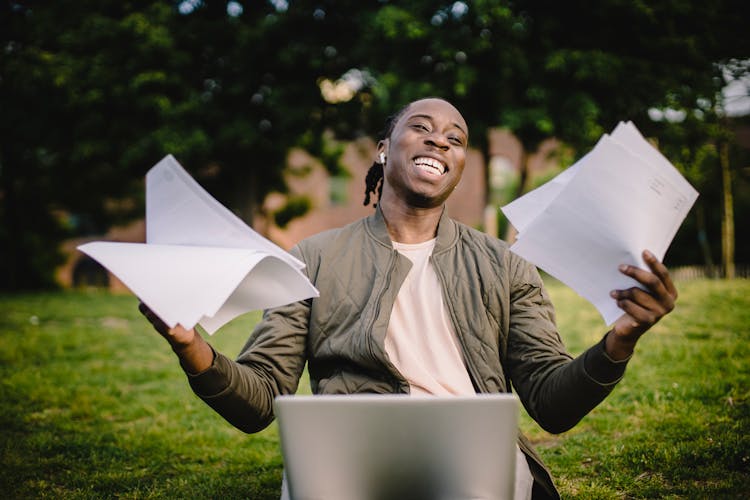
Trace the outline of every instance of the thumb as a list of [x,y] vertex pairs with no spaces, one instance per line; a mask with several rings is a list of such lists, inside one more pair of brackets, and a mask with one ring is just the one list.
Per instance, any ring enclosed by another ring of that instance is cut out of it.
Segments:
[[159,333],[164,336],[168,335],[169,328],[146,304],[141,301],[138,306],[139,310]]

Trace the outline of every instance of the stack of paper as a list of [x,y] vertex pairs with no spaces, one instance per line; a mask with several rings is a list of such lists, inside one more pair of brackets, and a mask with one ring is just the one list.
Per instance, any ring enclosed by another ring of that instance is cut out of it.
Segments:
[[318,292],[301,271],[304,267],[303,263],[258,234],[206,192],[179,164],[172,156],[168,155],[149,171],[146,178],[146,243],[93,242],[78,247],[113,273],[171,328],[178,324],[190,329],[198,323],[211,335],[227,322],[244,313],[318,296]]
[[614,289],[623,289],[641,285],[618,271],[618,264],[630,264],[648,269],[642,258],[642,250],[649,250],[661,260],[685,217],[699,195],[663,155],[646,141],[631,122],[621,122],[610,135],[604,135],[592,151],[554,179],[503,207],[503,212],[518,231],[517,240],[510,249],[569,286],[595,306],[609,325],[623,313],[608,293]]

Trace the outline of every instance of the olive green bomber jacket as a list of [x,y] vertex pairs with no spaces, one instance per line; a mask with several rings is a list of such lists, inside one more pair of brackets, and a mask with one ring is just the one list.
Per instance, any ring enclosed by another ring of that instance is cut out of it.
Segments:
[[[295,393],[306,361],[314,394],[377,392],[382,393],[409,392],[409,384],[389,361],[384,346],[387,325],[395,298],[412,263],[393,249],[380,209],[373,215],[341,228],[324,232],[302,241],[292,252],[306,264],[307,275],[320,292],[320,297],[267,310],[235,362],[218,353],[211,368],[197,375],[188,375],[194,392],[232,424],[247,432],[259,431],[273,420],[273,399],[280,394]],[[442,215],[431,259],[474,386],[481,393],[515,391],[530,416],[549,432],[560,433],[572,427],[607,395],[623,375],[626,363],[609,360],[601,342],[573,360],[563,345],[555,325],[554,311],[536,268],[508,250],[507,244]],[[534,497],[557,497],[550,476],[527,441],[521,435],[518,446],[526,453],[535,482]]]

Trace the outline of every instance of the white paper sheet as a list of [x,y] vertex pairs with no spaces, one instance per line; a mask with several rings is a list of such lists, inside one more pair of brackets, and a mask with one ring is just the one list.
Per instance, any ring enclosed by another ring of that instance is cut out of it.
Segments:
[[593,150],[568,169],[544,185],[503,207],[503,212],[518,231],[517,240],[510,249],[569,286],[595,306],[607,324],[613,323],[622,313],[608,293],[612,290],[639,286],[637,282],[621,274],[616,267],[620,264],[631,264],[648,269],[641,256],[642,251],[648,249],[661,260],[685,217],[699,195],[666,158],[645,140],[632,123],[619,123],[611,135],[603,136]]
[[206,192],[179,164],[172,156],[168,155],[148,172],[146,178],[146,213],[147,243],[92,242],[78,247],[113,273],[171,328],[178,324],[190,329],[199,323],[210,335],[233,318],[252,310],[267,308],[318,296],[318,292],[302,272],[303,263],[254,231]]

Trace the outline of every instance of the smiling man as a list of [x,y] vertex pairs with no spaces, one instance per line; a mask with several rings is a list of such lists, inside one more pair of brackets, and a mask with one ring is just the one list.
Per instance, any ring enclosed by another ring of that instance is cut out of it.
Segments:
[[[436,99],[428,99],[414,103],[404,111],[402,119],[394,121],[393,131],[378,144],[378,155],[382,160],[387,188],[381,196],[381,204],[394,209],[403,214],[416,210],[416,215],[423,217],[427,211],[439,218],[444,203],[460,180],[464,168],[468,143],[468,128],[461,114],[449,103]],[[437,219],[432,219],[432,233],[433,237]],[[397,230],[401,227],[394,219],[393,229]]]
[[[462,176],[468,144],[468,128],[458,109],[442,99],[430,98],[412,102],[391,119],[376,152],[377,159],[368,173],[364,204],[376,193],[379,201],[374,214],[342,228],[327,231],[300,242],[291,252],[305,262],[307,274],[321,296],[266,311],[236,361],[214,351],[195,330],[169,329],[144,306],[140,308],[175,350],[196,394],[239,429],[254,433],[273,421],[272,400],[279,394],[294,394],[307,361],[312,389],[315,394],[392,393],[459,395],[516,391],[530,416],[549,432],[562,432],[572,427],[603,399],[621,378],[638,338],[672,308],[677,295],[666,268],[648,252],[643,253],[651,271],[625,266],[620,269],[644,287],[613,291],[613,295],[624,314],[598,343],[576,358],[567,353],[554,322],[554,311],[535,267],[509,251],[505,243],[448,218],[443,206]],[[526,439],[519,435],[516,498],[559,498],[550,475]]]

